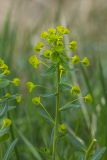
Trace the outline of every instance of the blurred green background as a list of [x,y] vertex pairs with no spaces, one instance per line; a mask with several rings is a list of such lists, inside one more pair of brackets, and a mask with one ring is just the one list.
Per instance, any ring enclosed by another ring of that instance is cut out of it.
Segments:
[[[46,89],[38,89],[30,97],[26,90],[25,83],[27,81],[31,81],[39,83],[46,86],[52,90],[51,84],[54,82],[54,78],[49,76],[43,76],[40,71],[35,71],[28,63],[28,58],[31,53],[33,53],[33,47],[39,39],[39,34],[43,31],[58,24],[66,25],[72,32],[70,38],[78,40],[78,53],[83,57],[85,55],[91,59],[91,66],[88,70],[81,67],[81,71],[76,75],[85,91],[90,92],[93,96],[94,100],[93,104],[89,106],[85,106],[88,114],[90,127],[88,128],[86,120],[86,115],[84,115],[82,110],[72,110],[63,115],[64,118],[75,132],[77,136],[81,137],[88,145],[90,141],[90,137],[95,137],[98,141],[98,146],[107,146],[107,127],[106,123],[107,111],[107,84],[106,86],[107,76],[106,72],[107,70],[107,58],[106,54],[107,50],[107,5],[106,0],[46,0],[0,0],[0,56],[6,61],[10,68],[12,73],[11,78],[16,76],[20,78],[22,83],[19,91],[23,96],[23,100],[22,102],[11,115],[12,118],[18,129],[20,133],[14,128],[14,133],[16,137],[19,137],[19,141],[17,147],[17,152],[19,159],[31,160],[35,159],[36,150],[38,152],[40,148],[48,146],[50,140],[51,128],[48,124],[39,113],[39,109],[32,105],[31,101],[31,97],[40,93],[46,93]],[[80,152],[72,146],[71,142],[65,152],[66,158],[68,160],[74,160],[76,152]],[[47,103],[43,97],[44,103],[50,111],[53,116],[54,110],[54,98],[47,98]],[[64,102],[70,99],[69,95],[65,95],[65,93],[63,93]],[[106,153],[103,160],[107,160],[107,153]],[[73,156],[66,156],[71,154],[72,151]],[[44,82],[44,78],[46,79]]]

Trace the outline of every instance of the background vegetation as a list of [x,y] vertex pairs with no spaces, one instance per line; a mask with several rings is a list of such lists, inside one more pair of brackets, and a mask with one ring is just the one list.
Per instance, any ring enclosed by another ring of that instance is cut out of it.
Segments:
[[[23,1],[23,2],[19,0],[15,1],[4,1],[0,0],[1,3],[0,8],[2,8],[1,13],[0,24],[1,22],[0,31],[0,57],[2,57],[9,66],[12,73],[9,78],[12,78],[16,76],[21,79],[21,85],[18,90],[23,96],[22,103],[17,106],[15,110],[11,112],[11,116],[13,123],[14,137],[18,137],[18,142],[16,146],[15,153],[12,159],[21,159],[30,160],[37,159],[38,155],[41,150],[47,146],[50,139],[49,135],[50,127],[44,119],[39,112],[38,108],[32,105],[31,98],[27,92],[25,86],[25,82],[30,80],[31,81],[40,83],[45,86],[51,89],[51,84],[54,79],[50,79],[50,76],[45,76],[45,82],[44,79],[44,75],[40,75],[41,71],[34,71],[28,63],[28,59],[29,55],[33,52],[33,47],[38,39],[39,33],[44,30],[57,24],[63,24],[69,27],[72,31],[72,37],[79,42],[79,54],[83,56],[88,56],[91,60],[91,67],[85,71],[83,67],[81,70],[81,77],[78,73],[76,78],[77,78],[83,87],[93,95],[93,101],[92,105],[86,106],[86,113],[85,115],[81,109],[70,110],[64,117],[73,130],[76,134],[75,136],[81,137],[87,145],[89,145],[91,136],[97,139],[99,147],[107,146],[107,127],[106,123],[107,111],[107,86],[106,81],[107,77],[106,73],[107,67],[106,61],[107,41],[106,30],[107,24],[106,18],[107,12],[107,5],[104,0],[93,1],[91,0],[72,1],[68,0],[58,0],[54,1],[50,0],[46,0],[46,2],[41,0]],[[65,159],[76,159],[77,151],[79,154],[79,149],[76,144],[72,144],[72,137],[68,147],[65,151],[65,156],[70,155]],[[52,114],[54,112],[53,108],[54,104],[54,100],[50,97],[46,104],[45,104]],[[41,89],[35,91],[34,95],[41,93]],[[69,99],[69,96],[64,94],[62,99]],[[103,160],[107,160],[107,152],[106,150]],[[42,89],[42,92],[45,93],[45,89]],[[5,151],[6,144],[4,148]]]

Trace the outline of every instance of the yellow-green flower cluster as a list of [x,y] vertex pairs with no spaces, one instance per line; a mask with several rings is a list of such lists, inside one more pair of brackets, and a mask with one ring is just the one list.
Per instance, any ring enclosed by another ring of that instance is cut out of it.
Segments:
[[67,129],[66,125],[62,123],[62,124],[59,125],[58,130],[60,134],[65,134]]
[[69,47],[72,51],[76,51],[77,47],[77,41],[72,41],[69,43]]
[[81,63],[87,66],[91,65],[90,64],[90,62],[88,58],[86,57],[85,56],[81,62],[83,62]]
[[5,75],[9,75],[10,73],[10,71],[8,67],[4,62],[5,61],[0,58],[0,69],[3,73]]
[[3,120],[3,128],[5,128],[9,127],[12,123],[11,119],[7,118]]
[[58,26],[55,28],[49,28],[48,31],[45,31],[41,33],[41,37],[44,41],[44,43],[41,42],[37,43],[35,51],[40,52],[42,48],[43,50],[43,56],[49,59],[51,58],[55,60],[57,58],[54,58],[59,56],[59,52],[60,54],[61,52],[63,57],[64,49],[64,35],[69,33],[69,31],[66,27],[62,26]]
[[48,31],[50,34],[56,34],[56,29],[52,28],[49,28]]
[[44,47],[44,43],[42,42],[38,42],[34,48],[34,49],[36,52],[40,52],[43,47]]
[[[57,28],[49,28],[48,31],[45,31],[41,33],[41,38],[44,42],[41,41],[36,44],[34,48],[34,51],[39,52],[44,56],[40,56],[42,57],[46,57],[44,58],[50,59],[55,62],[56,62],[66,57],[68,57],[64,55],[64,34],[68,34],[69,32],[69,31],[66,27],[60,26],[55,27]],[[37,56],[35,54],[31,56],[30,55],[29,62],[34,68],[37,68],[39,65],[41,63],[45,65],[45,63],[39,60]]]
[[6,98],[10,98],[11,96],[11,94],[7,92],[4,97]]
[[48,36],[48,32],[45,31],[41,33],[41,38],[47,38]]
[[74,64],[82,63],[83,65],[88,66],[90,65],[90,62],[88,58],[86,57],[84,57],[81,61],[80,58],[78,55],[75,55],[71,57],[71,63]]
[[88,94],[84,97],[84,101],[88,103],[92,103],[93,99],[91,95],[92,94]]
[[[68,34],[69,32],[67,28],[62,26],[58,26],[54,29],[55,28],[48,29],[49,33],[50,33],[50,37],[49,37],[50,39],[53,34],[55,39],[57,42],[57,40],[59,41],[63,40],[63,36],[64,34]],[[68,31],[68,32],[67,33],[67,31]]]
[[58,31],[56,27],[56,29],[52,28],[48,29],[48,35],[47,39],[46,39],[49,44],[53,44],[57,46],[62,46],[63,45],[63,41],[64,37],[63,38],[63,33],[59,32],[59,29]]
[[21,95],[17,95],[16,98],[16,102],[19,103],[22,101],[22,96]]
[[76,95],[80,93],[80,87],[76,85],[77,86],[72,86],[71,91],[72,94]]
[[80,57],[77,55],[75,55],[71,57],[71,60],[72,64],[78,64],[80,61]]
[[12,82],[15,86],[19,86],[20,84],[20,79],[18,78],[14,78],[12,81]]
[[[56,28],[49,28],[48,31],[45,31],[41,33],[41,38],[46,39],[47,38],[51,38],[55,40],[55,39],[58,40],[56,39],[60,40],[58,38],[61,38],[60,41],[62,38],[61,35],[68,34],[70,32],[66,27],[59,25],[61,26],[57,26]],[[58,37],[58,36],[59,36],[60,37]]]
[[31,57],[30,55],[29,62],[34,68],[37,68],[39,66],[40,62],[40,60],[35,56],[37,55],[32,55]]
[[[45,58],[53,60],[51,61],[53,62],[61,64],[65,63],[69,58],[66,53],[66,48],[64,42],[64,35],[69,33],[70,32],[69,29],[63,26],[60,25],[54,28],[50,28],[46,31],[44,31],[42,32],[40,38],[41,36],[41,41],[40,41],[35,45],[34,49],[36,52],[40,52],[40,56],[38,57]],[[81,60],[79,56],[80,55],[75,54],[75,55],[71,57],[71,63],[74,64],[82,63],[83,65],[88,66],[90,65],[90,62],[88,58],[86,57],[85,57]],[[29,59],[29,63],[35,68],[37,68],[38,67],[40,63],[45,64],[43,61],[39,60],[37,56],[36,55],[32,55]],[[73,40],[68,44],[71,51],[76,51],[77,49],[77,41]]]
[[26,86],[29,92],[31,93],[36,86],[34,83],[29,81],[29,82],[26,83]]
[[36,97],[32,98],[32,103],[36,105],[38,105],[42,102],[41,101],[40,97]]
[[61,34],[68,34],[70,32],[68,28],[65,27],[60,25],[61,26],[57,26],[57,31]]
[[51,58],[52,52],[52,51],[48,49],[43,52],[44,57],[49,58]]

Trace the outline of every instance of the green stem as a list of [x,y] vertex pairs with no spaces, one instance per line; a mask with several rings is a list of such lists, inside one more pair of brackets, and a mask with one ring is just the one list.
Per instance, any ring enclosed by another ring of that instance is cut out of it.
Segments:
[[45,63],[42,61],[40,63],[49,68],[49,66]]
[[85,158],[85,160],[88,160],[94,146],[96,142],[96,139],[93,139],[88,148],[86,151]]
[[57,92],[56,97],[56,106],[55,121],[54,130],[53,145],[52,156],[52,160],[56,160],[56,152],[57,148],[56,150],[57,146],[57,142],[56,144],[57,140],[58,128],[58,124],[60,123],[61,119],[60,110],[59,112],[60,106],[60,84],[59,86],[60,80],[60,74],[59,65],[58,63],[57,72],[57,89],[56,94]]

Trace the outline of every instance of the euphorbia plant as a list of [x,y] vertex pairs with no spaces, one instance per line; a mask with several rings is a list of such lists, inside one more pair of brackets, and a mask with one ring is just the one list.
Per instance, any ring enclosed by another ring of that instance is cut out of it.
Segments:
[[[11,155],[17,142],[17,139],[15,139],[14,134],[13,127],[13,123],[11,119],[10,112],[16,107],[11,105],[14,104],[11,102],[14,102],[14,99],[18,104],[21,100],[21,96],[18,94],[12,92],[10,88],[14,89],[14,86],[19,86],[20,84],[20,79],[16,77],[17,78],[13,78],[13,80],[10,80],[8,76],[10,73],[9,67],[8,66],[4,61],[4,60],[0,58],[0,148],[0,158],[4,160],[9,159],[10,156],[11,158]],[[4,143],[5,145],[7,141],[8,146],[8,150],[7,147],[4,147]],[[17,160],[18,158],[18,154],[16,152],[16,148],[15,150]],[[12,140],[12,143],[9,142],[10,136]],[[5,155],[3,154],[4,152],[5,154]]]
[[[56,89],[54,95],[56,98],[56,106],[54,107],[55,111],[54,117],[51,116],[46,107],[42,104],[40,96],[32,98],[32,102],[37,105],[40,105],[41,107],[46,113],[53,125],[53,138],[51,154],[51,159],[54,160],[59,160],[58,153],[58,142],[61,137],[67,134],[67,127],[66,122],[63,122],[63,120],[61,116],[61,112],[64,110],[69,109],[75,101],[78,101],[78,97],[73,100],[67,103],[66,105],[62,106],[61,99],[61,95],[62,89],[61,91],[61,86],[67,86],[71,89],[69,89],[69,94],[77,96],[81,91],[79,84],[75,83],[77,84],[72,85],[72,81],[69,85],[69,83],[65,81],[63,81],[63,75],[67,72],[72,70],[70,65],[78,65],[80,62],[82,65],[89,66],[90,64],[90,60],[86,57],[85,57],[81,59],[77,53],[76,54],[77,46],[77,41],[72,40],[74,41],[68,42],[70,43],[65,45],[65,43],[64,38],[66,34],[69,34],[70,30],[63,26],[58,26],[55,28],[51,28],[46,31],[42,32],[40,37],[41,41],[37,43],[35,47],[34,48],[35,53],[29,57],[29,62],[36,70],[40,65],[44,65],[46,68],[50,69],[54,68],[55,75],[56,79]],[[37,87],[40,87],[40,85],[35,84],[32,82],[27,82],[26,85],[30,93],[31,92]],[[81,97],[84,101],[85,102],[92,102],[92,97],[89,93]],[[73,54],[71,57],[67,55],[67,49],[66,45],[67,45],[70,50]],[[87,154],[84,158],[88,160],[87,156]],[[70,104],[69,106],[67,105]]]

